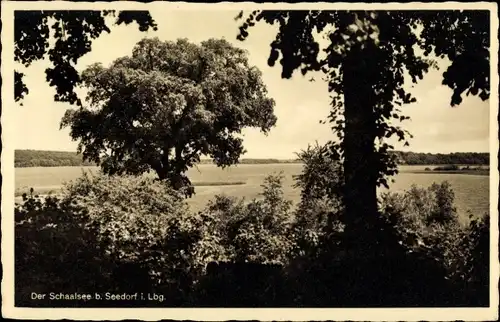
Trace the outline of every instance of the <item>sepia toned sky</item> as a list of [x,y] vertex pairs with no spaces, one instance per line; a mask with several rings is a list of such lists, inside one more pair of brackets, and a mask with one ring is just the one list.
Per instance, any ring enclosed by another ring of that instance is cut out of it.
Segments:
[[[276,27],[263,24],[258,24],[250,30],[250,36],[243,42],[237,41],[236,37],[240,22],[233,21],[238,11],[190,11],[152,13],[160,29],[156,32],[141,33],[135,25],[112,27],[110,34],[104,34],[94,41],[91,52],[79,60],[77,69],[81,71],[93,62],[111,63],[114,59],[131,54],[133,46],[143,37],[158,37],[163,40],[174,40],[187,37],[191,42],[199,42],[211,38],[224,38],[241,48],[248,50],[250,63],[261,70],[270,95],[276,102],[275,113],[278,119],[276,127],[266,136],[253,129],[245,129],[244,134],[245,158],[294,158],[296,153],[317,141],[322,143],[334,137],[328,125],[319,124],[319,120],[324,120],[329,113],[329,97],[326,84],[316,77],[316,82],[308,82],[309,76],[303,77],[298,71],[289,81],[280,78],[281,68],[278,62],[275,67],[268,67],[269,45],[276,33]],[[397,149],[408,151],[438,153],[463,152],[487,152],[489,148],[489,101],[484,102],[476,97],[465,97],[460,107],[450,107],[451,90],[441,85],[442,74],[447,66],[447,62],[440,62],[441,70],[429,72],[426,77],[412,88],[408,85],[418,102],[404,107],[405,114],[411,117],[411,121],[405,121],[402,125],[414,135],[408,148],[396,145]],[[75,151],[77,143],[70,140],[69,129],[59,130],[59,123],[66,109],[71,108],[68,104],[53,102],[55,90],[46,83],[44,69],[49,66],[49,61],[39,61],[23,72],[27,75],[25,79],[30,92],[24,101],[24,106],[16,106],[17,127],[16,138],[16,149],[29,149]]]

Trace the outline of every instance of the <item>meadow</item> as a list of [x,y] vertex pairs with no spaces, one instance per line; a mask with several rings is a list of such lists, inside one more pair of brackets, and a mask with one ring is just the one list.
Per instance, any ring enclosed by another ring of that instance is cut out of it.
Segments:
[[[293,176],[299,174],[302,168],[302,164],[243,164],[227,168],[223,170],[209,164],[202,164],[197,167],[190,169],[188,175],[196,187],[196,195],[188,201],[193,210],[201,210],[216,194],[224,194],[237,197],[243,197],[248,200],[258,198],[264,178],[268,175],[283,172],[285,198],[297,202],[300,198],[300,191],[293,187],[294,180]],[[395,182],[390,185],[390,191],[395,192],[406,190],[413,184],[423,187],[429,187],[433,182],[440,183],[446,180],[450,183],[455,193],[455,204],[460,214],[467,218],[467,210],[479,216],[489,211],[489,176],[482,174],[436,173],[423,171],[427,166],[413,165],[400,167],[400,173],[394,178]],[[64,182],[73,180],[79,177],[83,171],[98,172],[98,167],[30,167],[30,168],[15,168],[15,183],[16,201],[20,200],[21,193],[28,192],[32,186],[37,194],[56,193]],[[379,193],[383,193],[387,189],[379,189]]]

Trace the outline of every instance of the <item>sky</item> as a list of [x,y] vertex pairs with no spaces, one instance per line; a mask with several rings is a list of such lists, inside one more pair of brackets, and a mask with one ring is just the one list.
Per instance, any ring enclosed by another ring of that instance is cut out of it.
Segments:
[[[326,83],[316,77],[316,82],[309,82],[310,76],[303,76],[297,71],[291,79],[281,79],[281,67],[278,62],[273,68],[267,65],[271,42],[276,34],[276,27],[261,23],[250,29],[250,36],[243,42],[236,40],[240,21],[233,20],[238,11],[188,11],[176,10],[169,14],[164,11],[151,14],[158,24],[158,31],[140,32],[135,25],[111,27],[111,33],[105,33],[92,43],[92,51],[78,61],[77,68],[80,72],[92,63],[101,62],[106,66],[117,58],[130,55],[135,44],[145,37],[158,37],[162,40],[174,40],[184,37],[196,43],[212,38],[223,38],[248,51],[249,62],[260,69],[269,94],[276,102],[275,111],[278,121],[267,136],[254,129],[244,129],[244,145],[247,151],[243,158],[295,158],[297,152],[316,142],[322,143],[335,138],[328,124],[319,124],[328,117],[330,101]],[[403,106],[404,114],[412,118],[401,125],[413,134],[409,148],[396,144],[396,149],[406,151],[437,153],[466,152],[489,152],[489,127],[490,101],[482,101],[476,97],[464,97],[462,104],[457,107],[450,107],[451,90],[441,84],[442,74],[447,66],[447,62],[439,62],[441,70],[432,70],[417,84],[408,87],[417,99],[417,103]],[[26,75],[24,79],[30,91],[22,106],[16,106],[16,149],[75,151],[78,143],[71,140],[68,128],[60,130],[59,123],[65,111],[72,107],[68,104],[54,102],[55,89],[46,84],[44,69],[50,66],[48,60],[36,62],[27,69],[21,69]]]

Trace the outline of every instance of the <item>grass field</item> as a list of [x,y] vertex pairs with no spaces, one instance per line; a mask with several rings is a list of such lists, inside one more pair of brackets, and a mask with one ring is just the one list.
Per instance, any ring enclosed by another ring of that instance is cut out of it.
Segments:
[[[258,197],[261,190],[261,185],[268,174],[283,172],[284,176],[284,189],[285,197],[296,202],[300,199],[300,191],[292,187],[294,181],[293,176],[299,174],[302,168],[302,164],[276,164],[240,165],[223,170],[212,165],[205,164],[189,170],[188,175],[196,187],[196,196],[188,200],[193,210],[201,210],[206,204],[211,199],[217,194],[223,194],[250,199]],[[435,172],[423,171],[427,166],[400,166],[401,172],[395,178],[395,183],[391,184],[390,191],[402,191],[409,188],[413,184],[419,186],[426,187],[435,182],[449,181],[455,193],[457,210],[465,214],[468,209],[475,214],[481,215],[489,210],[489,176],[485,173],[461,173]],[[34,188],[36,193],[45,194],[58,191],[63,183],[78,178],[85,171],[97,172],[99,168],[93,167],[56,167],[46,168],[39,167],[35,168],[15,168],[15,189],[17,197],[29,191],[30,187]],[[380,188],[380,192],[387,191]]]

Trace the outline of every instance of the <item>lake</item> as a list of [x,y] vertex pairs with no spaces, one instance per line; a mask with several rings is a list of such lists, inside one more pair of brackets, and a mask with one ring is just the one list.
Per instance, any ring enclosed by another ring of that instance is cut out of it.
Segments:
[[[209,186],[196,186],[196,197],[189,199],[189,203],[194,210],[200,210],[217,194],[223,194],[250,199],[258,197],[261,190],[261,185],[268,174],[283,172],[284,176],[284,189],[285,197],[296,202],[300,199],[300,190],[293,188],[293,176],[299,174],[302,168],[302,164],[244,164],[227,168],[223,170],[213,165],[205,164],[189,170],[188,175],[193,183],[208,182],[246,182],[241,185]],[[421,171],[427,166],[401,166],[399,174],[394,177],[395,182],[390,185],[390,191],[397,192],[406,190],[413,184],[424,187],[429,187],[433,182],[440,183],[447,180],[455,191],[455,205],[460,213],[465,214],[469,210],[475,214],[481,215],[489,211],[489,176],[469,174],[427,173]],[[17,196],[33,187],[35,192],[44,193],[51,191],[57,191],[64,182],[76,179],[85,171],[97,172],[99,168],[93,167],[37,167],[33,168],[15,168],[15,184]],[[379,192],[388,191],[385,189],[379,189]]]

